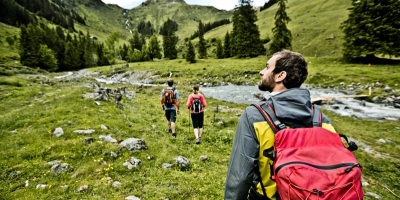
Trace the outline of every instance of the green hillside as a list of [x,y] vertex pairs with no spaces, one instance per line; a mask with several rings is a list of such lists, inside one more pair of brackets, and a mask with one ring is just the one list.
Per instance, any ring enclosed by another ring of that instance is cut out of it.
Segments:
[[[177,22],[178,26],[177,36],[179,37],[180,41],[178,45],[183,43],[183,39],[191,36],[197,29],[198,23],[200,20],[205,23],[231,18],[233,11],[220,10],[213,7],[207,6],[189,5],[182,0],[159,0],[156,2],[149,0],[130,10],[124,9],[116,5],[106,4],[99,0],[84,0],[80,1],[64,2],[68,7],[74,10],[85,19],[86,25],[75,23],[75,29],[85,33],[88,31],[102,42],[113,32],[121,32],[122,38],[119,44],[126,43],[131,36],[130,31],[135,30],[140,21],[151,22],[157,33],[164,22],[169,18]],[[314,1],[298,0],[299,1],[289,0],[287,4],[287,12],[292,21],[287,25],[293,36],[293,50],[298,51],[307,56],[341,56],[341,49],[343,34],[340,28],[340,24],[346,20],[351,2],[343,0],[333,1],[328,1],[318,0]],[[272,29],[274,26],[274,16],[277,9],[276,5],[258,13],[258,24],[262,40],[272,36]],[[0,44],[1,60],[3,63],[12,60],[18,60],[18,53],[16,47],[10,48],[5,40],[6,37],[11,37],[18,36],[18,30],[6,31],[14,28],[6,27],[0,33],[1,42]],[[205,34],[206,39],[218,38],[222,40],[227,31],[232,31],[232,24],[228,24],[214,29]]]
[[[348,15],[347,8],[351,7],[351,2],[344,0],[331,1],[319,0],[312,1],[302,0],[288,0],[286,13],[287,12],[292,21],[287,25],[293,36],[292,44],[294,51],[298,51],[307,56],[315,56],[319,57],[324,56],[341,56],[341,49],[343,33],[340,28],[340,24],[347,19]],[[277,4],[257,14],[259,15],[257,24],[259,27],[261,38],[272,37],[272,29],[274,26],[274,16],[277,9]],[[223,38],[227,31],[232,31],[232,24],[229,24],[214,30],[205,34],[205,38]]]

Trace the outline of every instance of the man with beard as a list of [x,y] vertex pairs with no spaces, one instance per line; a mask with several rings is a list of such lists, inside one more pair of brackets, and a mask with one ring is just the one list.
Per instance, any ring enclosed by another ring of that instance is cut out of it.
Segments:
[[[273,149],[274,141],[274,133],[258,109],[253,106],[248,106],[240,117],[234,139],[226,181],[224,200],[262,200],[271,200],[280,199],[276,191],[276,183],[271,178],[271,167],[274,161],[263,154],[264,150]],[[273,109],[277,118],[283,123],[292,128],[309,127],[312,122],[313,114],[311,100],[309,90],[299,88],[306,79],[308,74],[306,61],[301,54],[287,50],[283,50],[274,54],[268,61],[264,69],[260,71],[261,80],[258,87],[262,91],[270,91],[271,97],[261,100],[267,102]],[[334,132],[335,131],[329,119],[323,114],[322,121],[322,127]]]

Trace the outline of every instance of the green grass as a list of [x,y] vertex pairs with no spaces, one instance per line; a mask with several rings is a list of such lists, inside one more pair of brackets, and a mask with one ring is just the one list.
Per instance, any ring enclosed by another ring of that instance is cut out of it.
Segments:
[[[19,65],[18,43],[18,40],[16,39],[19,35],[19,29],[15,27],[2,23],[0,23],[0,64],[15,65]],[[12,41],[13,41],[11,44],[7,42],[7,38]]]
[[[208,98],[205,119],[205,129],[202,145],[195,145],[192,130],[189,126],[189,113],[183,107],[177,121],[177,138],[173,139],[166,133],[167,129],[158,97],[163,86],[143,87],[131,85],[102,85],[111,88],[126,86],[128,91],[135,92],[133,99],[122,98],[123,110],[118,109],[113,102],[101,102],[100,106],[94,105],[94,100],[82,98],[84,94],[92,91],[90,84],[95,80],[87,78],[70,82],[60,82],[53,78],[56,74],[45,74],[55,85],[43,84],[48,79],[33,71],[36,75],[27,73],[0,77],[0,169],[0,196],[4,199],[121,199],[133,194],[142,199],[222,199],[229,158],[238,118],[247,105],[231,103]],[[332,112],[324,111],[331,119],[337,130],[369,146],[386,157],[378,157],[368,154],[361,150],[356,151],[356,156],[364,167],[363,179],[371,185],[364,187],[364,191],[376,193],[384,199],[397,199],[385,187],[400,195],[399,169],[400,165],[399,145],[400,122],[365,120],[339,116]],[[259,80],[258,72],[262,69],[267,59],[265,56],[251,59],[214,59],[200,60],[195,64],[189,64],[183,60],[137,63],[131,63],[127,69],[118,66],[93,68],[89,69],[110,76],[117,71],[134,70],[137,74],[146,71],[143,76],[161,75],[152,81],[156,84],[164,84],[171,70],[183,103],[191,91],[191,85],[208,82],[214,83],[227,82],[238,84],[256,84]],[[362,84],[378,81],[395,89],[399,89],[396,81],[400,80],[398,75],[399,66],[371,66],[342,64],[338,58],[306,58],[309,62],[310,76],[307,83],[324,87],[339,85],[340,81],[349,84],[358,78]],[[108,134],[119,140],[135,137],[144,139],[149,149],[135,152],[130,152],[116,145],[99,141],[99,136]],[[173,163],[176,156],[186,156],[192,164],[186,170],[175,166],[169,170],[161,167],[163,163]],[[69,165],[68,170],[60,174],[52,174],[47,162],[58,160]],[[132,157],[140,158],[142,166],[129,170],[123,166],[124,161]],[[72,132],[79,129],[93,129],[97,131],[90,135],[83,135]],[[57,138],[51,134],[58,127],[62,127],[65,134]],[[113,188],[107,178],[123,183],[121,187]],[[96,141],[90,144],[84,143],[85,137],[93,137]],[[83,193],[76,190],[83,185],[88,185],[89,189]],[[47,184],[45,189],[36,189],[36,184]],[[378,143],[380,137],[393,142],[387,143]],[[198,161],[203,154],[209,159],[204,162]],[[100,129],[101,124],[107,125],[109,130]],[[118,158],[110,156],[111,152],[118,153]],[[25,180],[29,180],[29,185],[25,187]],[[65,185],[69,185],[67,189],[60,188]],[[213,112],[218,107],[221,112]]]

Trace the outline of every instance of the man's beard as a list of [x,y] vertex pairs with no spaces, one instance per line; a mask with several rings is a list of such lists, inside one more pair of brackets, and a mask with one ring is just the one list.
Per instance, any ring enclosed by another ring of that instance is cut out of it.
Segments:
[[275,85],[275,82],[273,80],[273,76],[271,76],[266,79],[268,80],[261,80],[258,86],[258,89],[262,91],[265,91],[272,92],[273,89]]

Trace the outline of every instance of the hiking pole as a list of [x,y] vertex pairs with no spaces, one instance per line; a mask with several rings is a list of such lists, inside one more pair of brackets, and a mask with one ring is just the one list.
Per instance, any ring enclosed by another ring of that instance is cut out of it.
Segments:
[[189,123],[188,130],[188,134],[190,134],[190,122],[191,118],[190,113],[191,115],[190,110],[190,108],[188,111],[189,115],[189,119],[188,117]]

